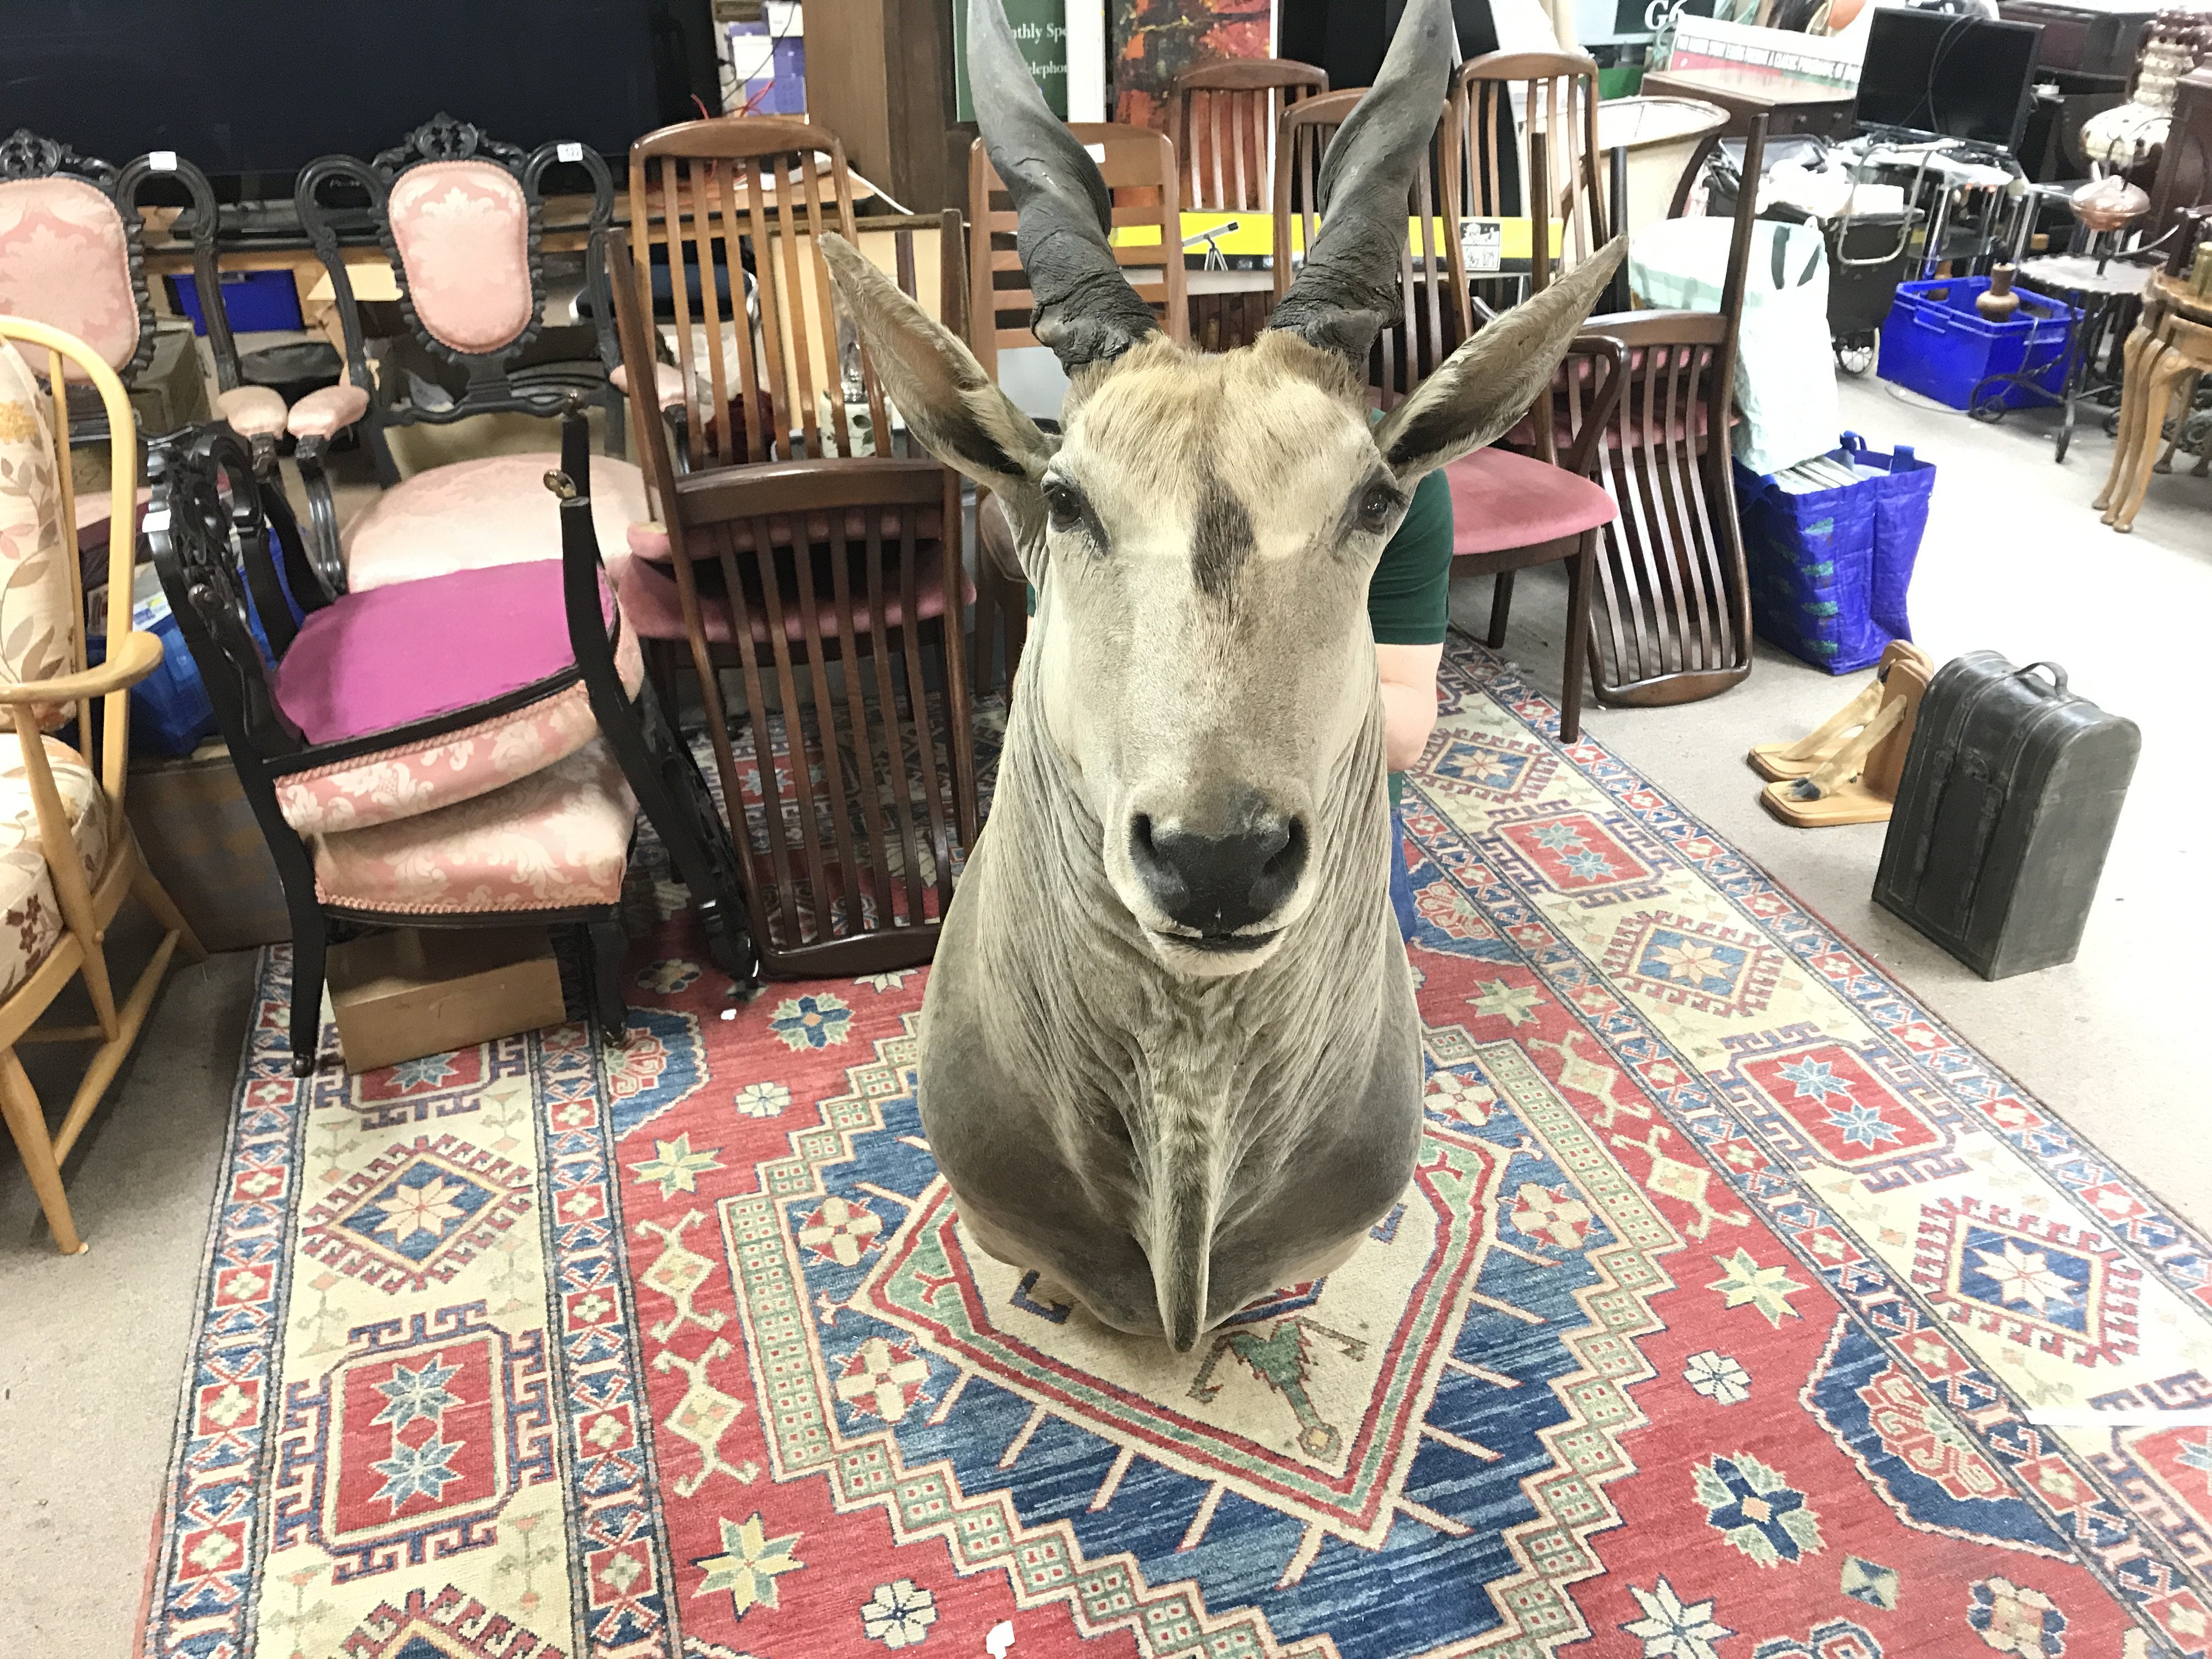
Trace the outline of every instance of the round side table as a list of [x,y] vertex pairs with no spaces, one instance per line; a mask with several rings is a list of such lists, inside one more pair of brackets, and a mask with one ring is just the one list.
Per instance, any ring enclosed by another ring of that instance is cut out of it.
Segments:
[[2023,259],[2019,269],[2019,282],[2033,291],[2063,301],[2077,313],[2068,340],[2060,392],[2053,393],[2039,384],[2046,368],[1995,377],[1975,387],[1971,409],[1978,419],[2000,420],[2008,408],[2007,386],[2012,386],[2063,410],[2053,460],[2066,460],[2080,402],[2122,389],[2122,380],[2111,371],[2112,348],[2137,303],[2152,273],[2150,267],[2083,255],[2069,254]]

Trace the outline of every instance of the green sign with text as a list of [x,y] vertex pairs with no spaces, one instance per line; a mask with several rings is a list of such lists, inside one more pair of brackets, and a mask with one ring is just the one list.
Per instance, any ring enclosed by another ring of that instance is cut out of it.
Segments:
[[[1009,23],[1053,113],[1067,119],[1068,100],[1066,0],[1003,0]],[[956,119],[964,123],[976,119],[967,70],[966,25],[967,0],[950,0],[952,7],[956,83]]]

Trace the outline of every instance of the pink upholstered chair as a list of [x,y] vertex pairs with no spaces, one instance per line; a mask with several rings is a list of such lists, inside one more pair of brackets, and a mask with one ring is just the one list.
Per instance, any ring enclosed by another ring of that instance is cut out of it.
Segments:
[[[551,470],[541,466],[538,489],[563,556],[483,565],[331,596],[310,565],[282,490],[257,484],[240,440],[220,424],[179,434],[149,457],[155,496],[148,523],[155,561],[284,885],[293,927],[292,1046],[295,1073],[314,1069],[325,947],[336,922],[459,927],[528,920],[580,925],[589,943],[594,1012],[610,1033],[622,1030],[620,897],[635,820],[641,804],[700,907],[706,950],[739,981],[753,965],[731,851],[700,776],[644,693],[638,647],[601,573],[591,521],[589,438],[582,413],[572,411]],[[270,642],[265,658],[246,626],[249,600]],[[283,555],[283,585],[270,549],[270,530]]]
[[[357,592],[475,566],[557,557],[559,547],[541,497],[548,455],[504,455],[452,463],[400,481],[386,435],[396,426],[447,425],[490,412],[558,416],[580,395],[605,410],[607,459],[598,466],[596,507],[611,544],[618,546],[629,524],[649,517],[640,471],[624,459],[623,399],[609,379],[618,362],[598,238],[612,219],[613,183],[601,158],[584,145],[549,141],[527,154],[443,112],[368,162],[335,155],[313,161],[299,174],[295,204],[330,277],[345,343],[345,380],[301,399],[287,417],[310,502],[313,556],[332,586]],[[546,298],[542,185],[555,167],[580,168],[592,188],[585,277],[592,320],[566,343],[543,319]],[[398,288],[406,334],[389,344],[373,372],[364,322],[327,197],[335,185],[364,193]],[[386,488],[339,531],[324,462],[332,438],[357,426]]]

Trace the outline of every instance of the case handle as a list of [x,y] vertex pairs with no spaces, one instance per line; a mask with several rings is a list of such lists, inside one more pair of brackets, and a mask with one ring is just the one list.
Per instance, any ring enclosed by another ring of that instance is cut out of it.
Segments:
[[2066,672],[2060,665],[2048,661],[2040,661],[2026,665],[2015,672],[2015,678],[2026,678],[2039,669],[2046,672],[2053,684],[2054,695],[2063,696],[2068,695],[2069,678]]

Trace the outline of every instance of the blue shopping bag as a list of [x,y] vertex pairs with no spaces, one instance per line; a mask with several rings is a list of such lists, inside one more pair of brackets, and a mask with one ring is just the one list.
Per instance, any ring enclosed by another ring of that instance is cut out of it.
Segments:
[[1849,466],[1856,476],[1852,484],[1807,491],[1790,491],[1774,475],[1759,476],[1737,465],[1735,477],[1755,627],[1761,636],[1806,662],[1840,675],[1872,665],[1893,639],[1911,640],[1908,592],[1928,514],[1936,468],[1902,445],[1888,454],[1870,450],[1857,434],[1846,432],[1829,459]]

